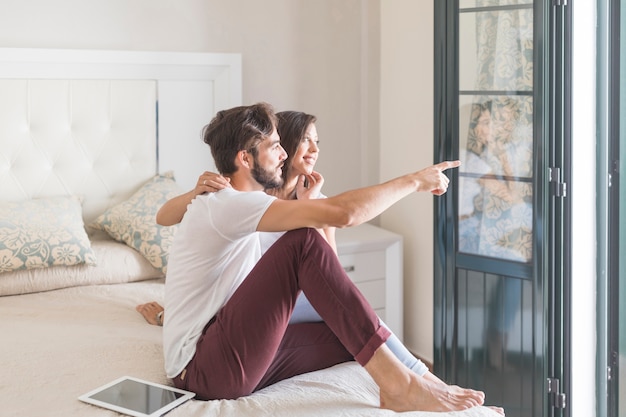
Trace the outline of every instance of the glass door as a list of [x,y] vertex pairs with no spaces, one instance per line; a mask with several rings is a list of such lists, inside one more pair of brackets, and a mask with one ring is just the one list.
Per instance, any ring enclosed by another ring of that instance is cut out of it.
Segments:
[[556,74],[562,71],[562,61],[549,57],[563,42],[557,29],[560,14],[543,1],[523,0],[448,0],[435,2],[435,120],[436,160],[460,159],[463,165],[453,173],[451,192],[435,202],[437,228],[435,235],[435,372],[448,382],[484,390],[489,404],[503,405],[508,417],[562,415],[565,404],[563,369],[564,313],[564,242],[566,157],[563,105],[568,99]]
[[538,379],[532,364],[538,357],[533,341],[537,332],[533,308],[536,293],[533,279],[534,155],[533,125],[534,91],[533,69],[534,53],[532,0],[524,2],[460,1],[459,20],[458,154],[463,163],[458,172],[456,227],[456,288],[464,299],[458,306],[461,330],[457,336],[463,352],[458,359],[463,365],[457,376],[466,379],[479,374],[481,387],[485,390],[491,403],[502,405],[509,416],[533,416],[533,381]]

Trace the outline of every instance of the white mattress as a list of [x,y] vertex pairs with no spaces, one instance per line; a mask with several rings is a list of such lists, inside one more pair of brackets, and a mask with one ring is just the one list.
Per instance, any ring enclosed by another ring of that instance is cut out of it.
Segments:
[[[132,283],[81,286],[29,294],[0,297],[0,332],[2,339],[0,366],[4,375],[0,383],[0,397],[2,401],[2,414],[9,416],[118,416],[116,413],[77,401],[78,396],[123,375],[128,375],[171,385],[164,373],[161,343],[161,328],[147,324],[134,308],[138,303],[162,299],[163,282],[159,279]],[[377,388],[364,370],[357,363],[351,362],[316,372],[298,376],[271,386],[250,396],[236,400],[205,401],[193,400],[167,414],[172,417],[244,416],[389,416],[395,413],[377,408],[378,402]],[[469,417],[492,416],[497,414],[486,408],[481,407],[448,415]],[[436,415],[432,413],[415,412],[401,414],[408,417]]]

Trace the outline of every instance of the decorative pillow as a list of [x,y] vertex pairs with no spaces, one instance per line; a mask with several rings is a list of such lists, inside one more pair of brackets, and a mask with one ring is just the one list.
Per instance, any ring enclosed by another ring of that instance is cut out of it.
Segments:
[[156,268],[165,273],[167,268],[167,260],[169,251],[177,226],[162,227],[156,223],[156,214],[162,205],[168,200],[182,193],[182,189],[176,184],[172,172],[162,175],[158,175],[143,186],[127,200],[107,210],[89,226],[97,230],[104,230],[114,239],[124,243],[138,251]]
[[80,200],[76,197],[60,197],[35,199],[18,202],[0,202],[0,273],[4,272],[55,266],[69,266],[82,264],[95,265],[96,259],[91,247],[82,218],[82,208]]
[[164,277],[163,273],[150,265],[148,261],[135,250],[122,243],[112,239],[105,232],[98,232],[106,237],[102,238],[101,235],[91,238],[91,247],[97,259],[97,265],[58,266],[42,269],[35,269],[7,272],[0,274],[0,296],[15,295],[54,290],[63,288],[93,285],[126,283]]

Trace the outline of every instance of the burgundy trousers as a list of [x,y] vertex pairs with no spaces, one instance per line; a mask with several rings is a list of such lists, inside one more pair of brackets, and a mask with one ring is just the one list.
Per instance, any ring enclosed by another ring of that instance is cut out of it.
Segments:
[[[173,380],[177,387],[195,392],[198,399],[232,399],[248,395],[257,390],[292,376],[329,367],[343,362],[355,360],[364,366],[390,335],[389,330],[380,325],[378,317],[364,297],[347,276],[333,250],[315,229],[300,229],[285,233],[265,254],[228,301],[205,328],[197,344],[195,355],[181,374]],[[300,290],[304,293],[325,322],[289,324],[289,320]]]

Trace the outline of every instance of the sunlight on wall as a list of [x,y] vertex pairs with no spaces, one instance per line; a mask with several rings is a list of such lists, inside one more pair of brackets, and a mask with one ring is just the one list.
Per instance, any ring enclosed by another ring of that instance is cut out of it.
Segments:
[[[434,30],[433,23],[434,7],[432,3],[410,0],[381,1],[381,138],[380,161],[381,181],[420,169],[433,163],[433,44]],[[407,347],[422,358],[432,362],[433,355],[433,197],[424,193],[416,193],[395,204],[381,216],[381,226],[404,236],[404,315],[405,319],[404,340]]]
[[595,174],[596,168],[595,159],[588,156],[596,154],[595,86],[596,68],[596,1],[578,2],[573,10],[573,42],[575,46],[573,56],[573,87],[572,132],[573,164],[576,168],[573,173],[572,182],[576,184],[576,188],[572,195],[572,222],[575,226],[572,232],[572,306],[572,324],[572,361],[573,366],[571,399],[569,399],[573,417],[590,417],[596,415],[595,404],[596,287],[595,244],[596,240],[595,219]]

